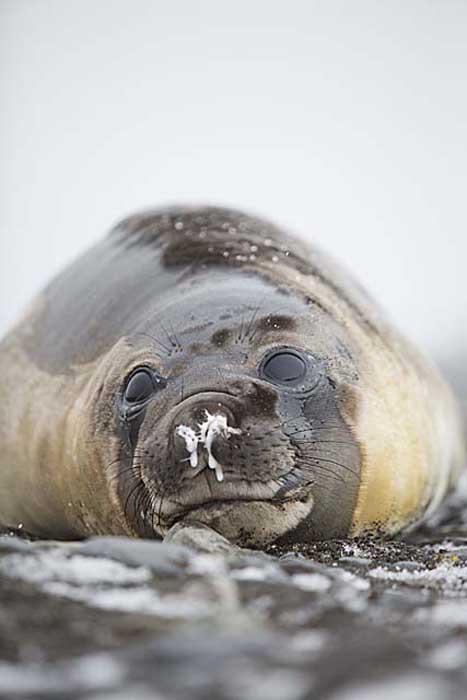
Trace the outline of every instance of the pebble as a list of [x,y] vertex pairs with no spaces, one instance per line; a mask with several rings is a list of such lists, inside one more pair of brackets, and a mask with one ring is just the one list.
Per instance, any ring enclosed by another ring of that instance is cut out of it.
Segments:
[[179,573],[188,565],[192,554],[188,548],[177,544],[164,543],[154,540],[140,540],[121,537],[94,537],[82,543],[79,548],[79,553],[86,556],[97,557],[105,557],[116,560],[130,566],[143,566],[149,569],[154,573],[160,575],[171,575]]
[[361,569],[367,569],[372,566],[373,560],[367,558],[350,556],[341,557],[338,561],[339,565],[344,566],[348,566],[352,568]]
[[408,561],[403,560],[395,562],[385,564],[384,568],[389,571],[403,572],[404,571],[417,571],[424,567],[418,562],[414,561]]
[[200,523],[187,524],[177,523],[169,531],[164,540],[165,545],[169,544],[179,546],[196,552],[224,554],[234,553],[242,550],[231,543],[225,538],[207,526]]

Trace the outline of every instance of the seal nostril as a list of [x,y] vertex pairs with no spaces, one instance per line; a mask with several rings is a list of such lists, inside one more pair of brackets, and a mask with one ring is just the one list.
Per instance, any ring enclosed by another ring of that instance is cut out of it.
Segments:
[[181,424],[188,426],[197,430],[199,425],[206,421],[206,411],[212,416],[219,415],[224,416],[228,425],[235,428],[239,427],[239,419],[241,415],[242,407],[241,403],[239,399],[228,394],[217,392],[205,391],[190,396],[184,399],[175,409],[171,419],[173,425],[175,430]]

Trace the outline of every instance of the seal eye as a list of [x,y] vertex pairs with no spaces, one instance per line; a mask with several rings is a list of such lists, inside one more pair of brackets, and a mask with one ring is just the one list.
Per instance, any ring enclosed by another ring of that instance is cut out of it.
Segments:
[[148,371],[144,370],[139,370],[130,379],[126,387],[125,394],[125,399],[127,402],[132,404],[139,403],[146,401],[154,391],[154,382],[152,377]]
[[302,379],[305,376],[307,367],[305,361],[297,354],[291,351],[281,350],[268,358],[264,364],[262,370],[265,377],[271,381],[281,383],[292,383]]

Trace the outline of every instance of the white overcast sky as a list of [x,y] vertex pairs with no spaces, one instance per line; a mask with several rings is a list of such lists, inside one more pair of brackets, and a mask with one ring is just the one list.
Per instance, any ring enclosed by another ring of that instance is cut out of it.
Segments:
[[227,204],[262,214],[319,243],[346,264],[382,303],[401,327],[448,369],[456,365],[461,375],[454,378],[467,384],[467,2],[463,0],[389,0],[385,2],[336,0],[199,0],[0,0],[0,334],[11,325],[33,294],[60,268],[105,232],[120,217],[140,207],[177,202]]

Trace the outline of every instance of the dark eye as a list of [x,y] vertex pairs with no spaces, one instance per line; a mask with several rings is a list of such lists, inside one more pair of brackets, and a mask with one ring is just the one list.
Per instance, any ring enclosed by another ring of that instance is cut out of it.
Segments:
[[129,403],[140,403],[147,400],[150,397],[154,390],[154,380],[150,373],[146,370],[140,370],[133,374],[126,387],[125,394],[125,400]]
[[262,369],[264,376],[271,381],[281,383],[292,383],[302,379],[306,373],[307,366],[305,362],[297,353],[285,350],[281,350],[270,356],[265,362]]

